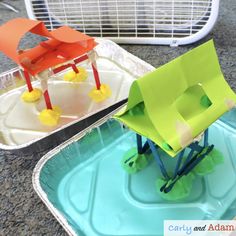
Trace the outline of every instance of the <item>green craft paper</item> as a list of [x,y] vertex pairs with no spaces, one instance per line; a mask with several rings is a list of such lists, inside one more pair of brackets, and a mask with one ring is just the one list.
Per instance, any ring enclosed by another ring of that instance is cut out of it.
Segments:
[[[213,39],[205,43],[157,69],[134,81],[130,89],[128,101],[126,107],[116,114],[115,117],[137,133],[150,139],[163,149],[163,143],[167,144],[171,147],[170,150],[164,150],[171,156],[176,156],[180,151],[191,143],[193,139],[206,129],[223,114],[236,105],[236,96],[227,84],[221,71],[213,41]],[[205,106],[202,102],[203,98],[205,101],[207,96],[209,100],[209,106]]]

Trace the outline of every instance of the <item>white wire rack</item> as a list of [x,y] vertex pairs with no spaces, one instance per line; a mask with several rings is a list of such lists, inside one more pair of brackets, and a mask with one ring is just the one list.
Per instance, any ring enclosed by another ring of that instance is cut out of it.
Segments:
[[53,29],[63,25],[67,25],[92,36],[97,37],[107,37],[119,43],[136,43],[159,44],[181,45],[194,42],[205,36],[213,27],[217,19],[219,7],[219,0],[127,0],[25,0],[28,14],[30,18],[44,21],[48,29]]

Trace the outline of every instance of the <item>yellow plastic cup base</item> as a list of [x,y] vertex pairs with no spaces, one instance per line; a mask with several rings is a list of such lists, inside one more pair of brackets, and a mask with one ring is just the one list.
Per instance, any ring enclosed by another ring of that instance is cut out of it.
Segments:
[[88,73],[87,72],[84,68],[80,67],[77,67],[79,71],[79,73],[76,73],[72,70],[68,72],[64,75],[64,81],[75,82],[81,82],[85,81],[88,77]]
[[54,126],[58,124],[61,114],[62,113],[60,107],[56,106],[53,106],[53,109],[45,109],[40,112],[39,117],[40,122],[44,125],[50,126]]
[[24,92],[21,96],[21,97],[24,102],[26,102],[30,103],[38,101],[41,98],[42,92],[40,89],[36,88],[34,88],[31,92],[27,91]]
[[101,102],[110,97],[112,93],[110,87],[108,85],[104,84],[103,83],[100,87],[99,91],[96,87],[91,90],[89,94],[90,98],[96,102]]

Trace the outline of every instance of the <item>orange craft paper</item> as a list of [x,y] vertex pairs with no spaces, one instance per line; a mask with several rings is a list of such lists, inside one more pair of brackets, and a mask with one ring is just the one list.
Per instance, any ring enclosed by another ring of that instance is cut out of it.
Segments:
[[[93,38],[89,36],[77,31],[70,28],[71,27],[64,26],[52,31],[48,31],[45,26],[43,22],[22,18],[18,18],[10,21],[1,26],[0,27],[0,50],[10,58],[25,69],[31,74],[34,75],[56,65],[61,64],[78,57],[90,51],[97,45]],[[21,39],[27,32],[30,32],[42,36],[47,37],[48,39],[34,48],[26,50],[18,54],[18,45]]]

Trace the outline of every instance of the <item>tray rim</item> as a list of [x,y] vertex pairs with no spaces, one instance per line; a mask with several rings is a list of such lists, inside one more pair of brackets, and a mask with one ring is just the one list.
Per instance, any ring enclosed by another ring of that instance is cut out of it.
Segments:
[[[62,226],[67,233],[71,236],[79,236],[69,224],[66,219],[60,211],[55,207],[53,205],[49,200],[46,193],[44,191],[41,186],[40,181],[40,173],[45,164],[52,158],[63,149],[70,145],[71,144],[78,141],[82,138],[93,129],[97,127],[98,127],[106,122],[110,119],[111,119],[114,114],[125,107],[128,103],[125,103],[113,111],[103,117],[88,127],[72,137],[51,150],[42,157],[36,165],[33,171],[32,178],[33,187],[35,191],[42,201],[57,220]],[[229,125],[223,122],[222,120],[218,119],[215,123],[215,124],[220,126],[225,129],[233,129]]]
[[[5,144],[0,141],[0,149],[7,150],[19,150],[25,148],[26,148],[32,144],[37,142],[48,137],[49,136],[58,132],[85,119],[114,105],[126,99],[127,99],[127,97],[123,99],[115,101],[116,102],[110,105],[106,106],[105,106],[98,110],[90,113],[83,116],[79,119],[75,120],[63,125],[60,127],[46,134],[41,137],[34,139],[22,144],[17,145],[9,145]],[[96,39],[96,41],[100,44],[104,44],[106,43],[112,45],[118,49],[122,55],[124,55],[128,62],[130,59],[133,60],[141,65],[149,71],[151,71],[155,69],[154,67],[145,61],[134,55],[130,53],[119,45],[110,40],[106,39]],[[121,69],[130,74],[130,70],[129,72],[127,68],[124,68],[111,57],[107,56],[98,56],[98,58],[105,59],[109,59],[115,64],[122,68]],[[11,69],[7,71],[0,73],[0,77],[5,76],[9,74],[13,74],[15,72],[20,71],[20,67],[19,66]],[[20,89],[24,86],[27,86],[25,85],[24,85],[17,88],[13,88],[0,96],[0,98],[6,94],[11,92],[12,90],[16,91]],[[134,72],[132,75],[134,78],[134,80],[139,79],[137,78],[141,75],[137,75],[139,74]]]
[[68,235],[73,236],[80,236],[73,229],[69,224],[66,219],[60,211],[55,207],[53,205],[49,200],[46,193],[45,193],[40,184],[40,173],[47,161],[54,157],[55,153],[56,154],[66,147],[75,142],[76,142],[82,138],[93,129],[103,124],[108,120],[116,113],[128,104],[126,103],[117,108],[113,111],[103,117],[80,132],[51,150],[42,157],[38,162],[35,167],[33,171],[32,178],[32,182],[34,190],[42,201],[47,207],[52,214],[57,220],[68,234]]

